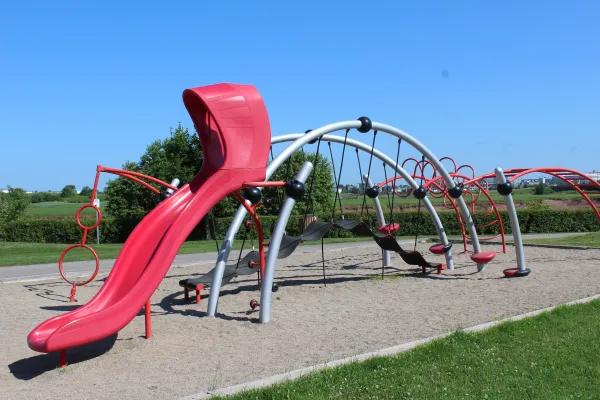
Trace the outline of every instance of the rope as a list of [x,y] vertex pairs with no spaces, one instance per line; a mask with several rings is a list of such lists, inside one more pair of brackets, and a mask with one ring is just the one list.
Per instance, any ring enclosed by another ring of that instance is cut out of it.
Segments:
[[315,177],[317,174],[317,166],[319,158],[319,154],[321,141],[321,138],[318,139],[317,147],[314,164],[308,191],[308,197],[309,201],[306,204],[303,224],[302,225],[302,234],[305,228],[304,223],[308,214],[309,204],[310,202],[311,214],[314,214],[314,204],[312,196],[311,196],[314,184]]
[[[388,205],[392,205],[393,204],[391,200],[390,199],[390,192],[387,187],[387,182],[386,185],[386,191],[388,203]],[[383,163],[384,171],[384,177],[386,183],[388,180],[387,171],[387,167],[385,162]],[[393,210],[391,206],[390,208],[390,223],[392,223],[393,217]]]
[[[334,201],[331,220],[333,221],[335,210],[337,198],[338,190],[339,183],[337,178],[336,177],[336,173],[335,164],[331,147],[331,143],[329,141],[328,144],[330,155],[332,162],[332,167],[334,175],[335,188],[336,196],[334,200]],[[342,208],[341,199],[339,200],[340,204],[340,212],[342,215],[342,220],[343,218],[343,213]]]
[[214,211],[211,211],[210,215],[211,215],[210,219],[212,224],[213,235],[215,240],[216,248],[217,253],[219,253],[219,244],[217,238],[215,223]]
[[322,263],[323,279],[324,285],[326,288],[327,283],[326,282],[325,265],[324,256],[324,237],[322,237],[321,240],[321,247],[322,259]]
[[[280,209],[282,207],[283,199],[282,200],[282,195],[280,190],[274,190],[276,191],[279,202]],[[273,153],[273,149],[272,146],[270,147],[271,161],[273,161],[274,157]]]
[[[396,167],[394,171],[394,176],[396,176],[399,159],[400,150],[401,144],[402,139],[399,138],[398,141],[397,152],[396,163]],[[392,196],[391,208],[390,225],[393,224],[393,213],[394,203],[395,193],[393,193]],[[395,191],[395,182],[397,181],[393,181],[392,183],[392,187]]]
[[[364,179],[363,177],[359,153],[358,149],[355,149],[358,163],[360,177],[360,181],[362,181],[363,187],[363,197],[362,202],[360,219],[362,220],[364,210],[366,202],[366,189],[367,183]],[[368,208],[368,204],[367,207],[367,220],[369,220]]]
[[244,232],[244,234],[241,247],[240,250],[237,263],[236,264],[236,269],[235,267],[236,274],[237,276],[237,271],[239,267],[239,263],[240,263],[243,250],[245,244],[246,238],[248,231],[247,227]]
[[[421,199],[419,199],[418,209],[417,218],[417,226],[414,245],[414,249],[416,252],[417,241],[419,234],[421,217],[420,219],[421,213]],[[423,172],[421,172],[420,186],[422,186],[423,182]],[[422,156],[422,163],[425,159],[424,155]]]

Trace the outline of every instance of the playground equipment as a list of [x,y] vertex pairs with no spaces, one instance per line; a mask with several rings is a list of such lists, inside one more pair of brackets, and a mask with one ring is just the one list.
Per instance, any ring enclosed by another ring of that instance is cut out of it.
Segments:
[[493,173],[487,174],[467,182],[468,183],[494,177],[498,180],[497,191],[504,197],[508,213],[512,231],[517,263],[517,267],[506,269],[503,272],[506,277],[517,277],[530,275],[531,270],[526,265],[519,223],[515,205],[512,195],[513,189],[513,182],[526,175],[533,173],[539,173],[546,174],[561,180],[578,192],[590,206],[600,221],[600,213],[593,201],[589,198],[588,194],[600,194],[600,183],[585,174],[575,170],[559,167],[539,167],[537,168],[522,168],[510,169],[505,171],[500,168],[496,168]]
[[[466,201],[465,188],[475,186],[482,190],[481,178],[470,179],[455,166],[451,173],[436,156],[415,138],[396,128],[362,117],[357,120],[334,123],[300,134],[283,135],[272,138],[266,108],[258,91],[250,85],[218,84],[184,90],[183,100],[200,138],[204,154],[204,162],[198,174],[189,182],[178,188],[178,181],[168,184],[151,177],[129,171],[98,167],[92,198],[96,193],[100,172],[110,172],[133,180],[162,195],[162,201],[141,221],[128,238],[103,286],[89,302],[78,309],[47,320],[32,330],[27,339],[30,348],[43,353],[59,352],[61,366],[66,365],[66,350],[100,340],[120,331],[145,307],[146,337],[151,337],[150,298],[169,269],[181,245],[201,219],[225,196],[233,194],[240,204],[221,246],[214,269],[202,278],[180,281],[187,298],[190,290],[195,290],[198,303],[202,289],[210,287],[208,315],[215,316],[221,287],[238,275],[258,273],[259,277],[260,301],[253,300],[249,306],[260,309],[260,322],[270,322],[271,294],[278,289],[273,283],[276,260],[289,256],[302,241],[322,239],[328,229],[334,226],[371,236],[384,252],[382,268],[389,264],[389,252],[397,252],[406,263],[440,271],[443,264],[428,262],[419,252],[403,250],[393,235],[400,225],[394,221],[393,208],[387,224],[378,198],[380,185],[373,184],[370,176],[372,159],[376,158],[393,170],[392,184],[401,177],[410,187],[412,194],[425,206],[440,237],[440,242],[429,249],[432,254],[444,256],[448,269],[452,269],[452,249],[436,211],[427,197],[435,188],[448,198],[448,205],[454,208],[461,222],[465,247],[467,231],[472,245],[471,257],[480,273],[497,252],[481,251],[478,234],[469,207],[473,209],[475,200]],[[336,184],[340,183],[346,146],[370,154],[368,171],[360,178],[366,183],[363,196],[371,198],[378,218],[378,227],[372,229],[361,220],[353,221],[342,218],[334,221],[337,192],[331,221],[313,221],[297,236],[285,235],[285,228],[294,205],[305,194],[305,183],[315,166],[306,161],[293,181],[268,181],[273,174],[296,151],[306,144],[318,142],[344,144],[339,174],[334,170]],[[285,189],[287,197],[282,203],[270,242],[266,246],[260,220],[254,209],[260,205],[260,188],[277,187]],[[250,215],[258,236],[258,247],[234,265],[226,265],[236,235],[243,224],[246,214]],[[400,145],[403,141],[423,155],[411,174],[399,163]],[[395,161],[374,147],[378,131],[397,137],[398,145]],[[348,137],[349,132],[354,129],[363,134],[373,131],[373,142],[370,146]],[[510,180],[503,179],[502,171],[498,168],[495,173],[501,183],[498,190],[511,202]],[[269,154],[272,144],[290,142],[269,164]],[[511,220],[516,247],[521,244],[513,203]],[[84,230],[82,244],[69,247],[84,246],[88,231],[96,226],[84,227],[80,220],[81,208],[77,214],[78,225]],[[168,188],[162,193],[142,180],[147,179]],[[524,258],[518,262],[520,272],[511,276],[525,276]],[[426,178],[424,171],[427,164],[433,168],[435,174]],[[101,211],[91,203],[82,207],[94,207],[101,221]],[[503,231],[496,209],[493,205],[501,232]],[[332,135],[339,130],[346,132],[344,136]],[[69,248],[63,254],[59,263],[62,272],[62,260]],[[522,171],[511,176],[514,180]]]

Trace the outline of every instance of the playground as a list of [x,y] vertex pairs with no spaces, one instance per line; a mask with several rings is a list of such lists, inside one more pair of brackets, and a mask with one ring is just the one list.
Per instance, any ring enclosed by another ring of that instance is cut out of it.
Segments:
[[[594,197],[600,193],[600,183],[569,167],[496,168],[479,176],[472,167],[445,156],[439,158],[424,144],[400,129],[362,117],[333,123],[301,133],[272,136],[264,102],[252,85],[218,84],[184,90],[183,101],[200,137],[205,157],[197,176],[181,185],[177,176],[169,183],[141,173],[98,165],[90,202],[78,209],[75,218],[82,231],[81,242],[68,245],[57,261],[62,280],[7,284],[2,325],[8,368],[3,374],[2,397],[20,395],[71,398],[178,398],[428,337],[599,294],[600,282],[597,273],[600,249],[525,248],[513,194],[514,181],[533,172],[553,176],[578,193],[600,220]],[[89,243],[89,235],[103,220],[94,200],[102,172],[135,181],[161,199],[129,235],[107,277],[97,276],[101,261]],[[319,152],[329,150],[335,187],[339,187],[346,155],[355,156],[364,191],[359,215],[347,219],[337,189],[330,215],[316,219],[312,189]],[[240,203],[221,242],[215,261],[174,268],[175,257],[190,233],[220,200],[231,194]],[[88,278],[75,279],[64,274],[63,259],[74,247],[89,250],[97,265]],[[333,228],[371,239],[331,249],[305,253],[295,251],[302,242],[322,241]],[[416,199],[415,237],[408,241],[399,234],[405,221],[394,209],[395,197]],[[451,211],[462,236],[452,242],[432,200]],[[305,158],[298,170],[288,173],[291,156],[316,145],[315,165]],[[258,208],[276,207],[278,214],[271,231],[265,232]],[[293,209],[306,197],[300,231],[288,231]],[[432,224],[437,237],[426,244],[418,237],[423,225]],[[83,224],[80,214],[88,208],[98,213],[94,225]],[[280,190],[277,204],[263,202],[263,190]],[[502,197],[507,217],[503,219],[495,200]],[[284,180],[271,179],[280,168],[286,171]],[[342,146],[336,164],[331,144]],[[384,135],[392,139],[384,147],[375,143]],[[489,181],[493,180],[495,196],[490,195]],[[239,254],[233,242],[242,242]],[[420,155],[405,156],[407,149]]]
[[[87,302],[104,283],[98,280],[78,289],[78,303],[68,303],[69,286],[61,280],[2,285],[5,297],[2,325],[3,358],[8,366],[1,374],[0,397],[57,398],[69,399],[92,398],[150,398],[173,399],[248,381],[319,363],[375,350],[594,295],[600,292],[600,279],[596,271],[600,261],[600,250],[567,250],[526,247],[528,259],[536,273],[522,279],[503,278],[502,270],[515,264],[514,253],[501,254],[487,266],[485,274],[478,274],[467,254],[455,254],[455,271],[422,275],[419,269],[401,267],[386,269],[386,279],[381,279],[381,249],[373,242],[326,252],[327,288],[323,287],[320,254],[294,254],[279,263],[275,280],[281,288],[274,295],[273,322],[258,325],[258,310],[252,311],[248,305],[258,294],[255,276],[241,276],[222,289],[218,318],[206,318],[206,297],[197,306],[193,300],[185,301],[178,280],[207,272],[214,266],[210,264],[171,269],[151,298],[153,336],[145,340],[143,311],[119,333],[97,343],[70,351],[68,368],[59,370],[57,354],[44,355],[36,354],[23,345],[23,339],[39,321],[61,314]],[[402,260],[393,255],[392,262],[398,266]],[[425,251],[429,245],[419,243],[418,250]],[[489,245],[485,247],[499,251],[499,246]]]

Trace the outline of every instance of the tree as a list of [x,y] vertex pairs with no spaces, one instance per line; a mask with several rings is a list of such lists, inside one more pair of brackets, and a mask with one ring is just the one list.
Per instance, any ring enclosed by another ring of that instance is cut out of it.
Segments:
[[67,185],[62,189],[61,193],[61,197],[66,198],[71,197],[76,195],[77,193],[75,185]]
[[[293,215],[308,214],[320,215],[323,218],[331,213],[333,201],[335,195],[332,169],[329,160],[320,154],[315,162],[316,153],[309,153],[296,150],[288,160],[283,163],[270,179],[273,181],[285,181],[294,180],[304,162],[309,160],[313,165],[313,170],[309,176],[305,184],[305,195],[303,199],[297,202],[292,212]],[[271,206],[264,208],[263,213],[274,215],[278,215],[285,192],[283,189],[271,187],[263,189],[263,199],[271,199]]]
[[8,187],[8,193],[0,192],[0,225],[17,219],[21,217],[30,203],[31,199],[23,189]]
[[87,186],[83,187],[79,194],[82,196],[90,197],[93,191],[91,187]]
[[[179,124],[167,139],[157,140],[150,144],[138,162],[129,161],[123,164],[122,169],[141,173],[155,177],[169,183],[176,177],[181,181],[180,186],[186,183],[194,177],[201,168],[203,157],[199,138],[197,134],[191,133]],[[119,218],[141,218],[159,203],[159,197],[141,185],[125,178],[119,177],[108,182],[105,192],[107,200],[107,212],[112,216]],[[164,189],[158,185],[152,183],[150,184],[160,190]]]

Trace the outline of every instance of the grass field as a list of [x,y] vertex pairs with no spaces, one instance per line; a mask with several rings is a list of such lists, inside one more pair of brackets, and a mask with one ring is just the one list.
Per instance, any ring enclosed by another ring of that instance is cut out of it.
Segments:
[[[515,202],[525,202],[544,200],[558,200],[581,199],[581,197],[576,191],[566,191],[550,193],[542,195],[537,195],[533,194],[533,189],[528,188],[516,189],[513,193],[513,198]],[[363,197],[362,194],[349,197],[346,194],[342,199],[342,206],[362,206]],[[418,200],[411,195],[406,198],[394,197],[394,206],[413,205],[418,204]],[[499,195],[496,190],[491,190],[490,194],[494,202],[503,203],[504,201],[503,196]],[[391,202],[391,194],[389,202],[387,194],[382,193],[379,197],[382,205],[388,207]],[[433,204],[438,204],[443,203],[443,199],[440,199],[429,196],[430,200]],[[478,201],[482,202],[488,202],[483,193]],[[470,196],[466,195],[465,199],[468,203],[470,200]],[[591,198],[600,198],[598,195],[590,195]],[[367,196],[368,205],[371,206],[371,201]]]
[[[85,203],[85,197],[81,196],[77,196],[69,199],[69,202],[49,202],[30,204],[26,211],[26,216],[33,217],[74,216],[79,207]],[[581,198],[579,194],[575,192],[567,191],[553,193],[542,195],[533,195],[533,189],[528,188],[514,190],[514,201],[523,203],[531,201],[577,199]],[[363,195],[355,195],[349,196],[345,194],[342,199],[342,207],[362,206]],[[394,197],[394,208],[398,207],[414,205],[418,205],[418,201],[412,195],[406,198]],[[380,200],[384,209],[389,209],[389,205],[387,194],[380,194]],[[495,202],[503,202],[503,198],[494,190],[490,192]],[[106,200],[103,199],[104,195],[101,195],[101,212],[105,213]],[[433,204],[441,204],[444,200],[430,197],[429,197]],[[93,211],[89,209],[83,212],[84,216],[88,216],[93,217]],[[482,194],[479,201],[482,202],[488,202]],[[367,198],[368,206],[372,208],[372,203],[371,199]],[[590,197],[595,198],[600,198],[598,195]],[[466,200],[469,201],[468,195]]]
[[[77,211],[84,203],[54,202],[43,202],[41,203],[35,203],[29,205],[25,212],[25,216],[30,217],[42,217],[65,216],[70,216],[74,218]],[[87,208],[82,213],[82,217],[86,217],[95,218],[95,211],[91,208]],[[101,203],[101,210],[104,215],[106,205]]]
[[524,240],[525,243],[530,243],[547,244],[556,245],[579,246],[596,247],[600,247],[600,232],[594,232],[575,236],[558,238],[538,239]]
[[[57,263],[60,255],[68,245],[64,244],[0,242],[0,267],[16,265],[27,265],[47,263]],[[216,251],[216,245],[214,241],[188,241],[183,244],[178,254],[189,254]],[[90,245],[96,252],[100,259],[115,259],[123,245],[121,244],[101,244],[99,245]],[[93,257],[89,251],[82,248],[76,248],[68,252],[63,262],[93,260]],[[327,238],[324,243],[334,243],[353,242],[373,240],[369,238]],[[242,241],[235,241],[232,249],[239,249]],[[251,247],[247,241],[244,248],[249,250]],[[304,244],[320,244],[320,241],[316,242],[307,242]]]
[[600,349],[600,300],[586,304],[559,308],[536,317],[502,324],[487,331],[471,334],[460,332],[395,356],[377,358],[311,374],[296,381],[288,382],[269,388],[241,393],[228,399],[246,400],[289,399],[485,399],[599,399],[600,367],[598,360]]

